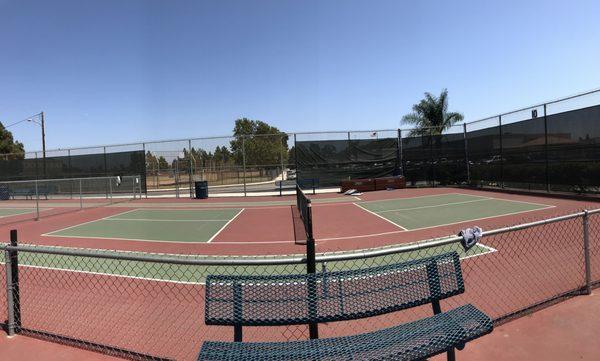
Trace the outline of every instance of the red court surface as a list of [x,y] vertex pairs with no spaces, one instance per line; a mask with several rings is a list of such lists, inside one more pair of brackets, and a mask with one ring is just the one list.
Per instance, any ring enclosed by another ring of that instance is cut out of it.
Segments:
[[[457,359],[466,361],[487,360],[545,360],[549,361],[570,360],[597,360],[600,353],[600,343],[595,341],[600,333],[600,294],[597,289],[591,296],[579,296],[497,327],[491,334],[469,343],[464,350],[457,353]],[[18,361],[32,359],[33,354],[37,360],[60,361],[89,360],[94,361],[112,361],[116,358],[89,351],[23,336],[9,338],[0,331],[0,353],[2,359]],[[431,359],[437,361],[445,360],[445,355],[440,355]]]
[[[295,197],[277,197],[235,198],[198,200],[192,199],[146,199],[118,204],[110,206],[85,209],[81,211],[74,210],[45,217],[36,222],[32,220],[9,223],[0,223],[0,239],[7,241],[10,229],[18,229],[21,243],[76,247],[185,254],[224,255],[266,255],[303,254],[306,247],[295,244],[291,207],[295,204]],[[456,193],[545,204],[554,207],[510,215],[500,216],[411,231],[404,230],[354,205],[358,199],[337,194],[319,194],[313,196],[313,224],[318,252],[353,250],[399,244],[456,234],[460,229],[477,225],[487,230],[600,207],[600,202],[585,201],[530,195],[520,195],[486,191],[439,187],[433,188],[370,192],[359,197],[363,201],[384,200]],[[181,209],[186,207],[199,208],[245,208],[243,212],[218,234],[211,243],[176,243],[147,241],[143,242],[117,239],[72,238],[56,236],[48,236],[43,234],[138,208],[167,209]],[[327,199],[321,204],[320,199]]]

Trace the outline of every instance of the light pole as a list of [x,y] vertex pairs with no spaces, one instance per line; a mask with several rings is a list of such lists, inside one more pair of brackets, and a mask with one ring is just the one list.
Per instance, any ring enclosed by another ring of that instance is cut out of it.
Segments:
[[[43,110],[42,112],[31,117],[27,119],[27,121],[32,122],[41,126],[42,136],[42,140],[43,170],[43,174],[45,178],[46,176],[46,154],[45,133],[45,116]],[[37,121],[38,115],[40,119],[40,121]]]

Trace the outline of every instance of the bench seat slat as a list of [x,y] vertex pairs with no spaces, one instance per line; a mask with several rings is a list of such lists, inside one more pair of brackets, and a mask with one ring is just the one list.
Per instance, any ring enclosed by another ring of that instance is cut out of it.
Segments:
[[208,361],[231,360],[268,360],[272,361],[295,360],[407,360],[422,359],[444,352],[450,348],[459,347],[469,341],[491,332],[493,327],[491,319],[472,305],[468,304],[447,312],[438,314],[431,317],[381,330],[357,335],[301,341],[248,343],[244,342],[204,342],[198,360]]

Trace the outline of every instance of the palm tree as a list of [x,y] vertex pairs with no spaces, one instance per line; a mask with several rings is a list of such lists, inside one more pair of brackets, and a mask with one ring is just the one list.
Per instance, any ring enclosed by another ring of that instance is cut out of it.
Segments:
[[402,122],[405,123],[415,125],[415,129],[411,130],[408,136],[431,135],[438,135],[456,123],[462,121],[464,117],[461,113],[455,112],[448,112],[448,93],[447,89],[443,89],[439,97],[434,96],[428,92],[425,93],[425,98],[421,100],[418,104],[413,105],[413,112],[402,117]]

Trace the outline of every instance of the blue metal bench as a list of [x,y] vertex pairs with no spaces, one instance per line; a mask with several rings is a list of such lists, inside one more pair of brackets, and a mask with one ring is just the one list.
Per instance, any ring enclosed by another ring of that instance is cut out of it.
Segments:
[[[16,189],[10,190],[10,195],[13,199],[18,196],[23,196],[27,199],[31,198],[33,200],[36,196],[36,188],[18,188]],[[49,186],[39,186],[37,192],[38,197],[44,196],[47,201],[48,195],[53,192],[53,187]]]
[[[207,276],[206,285],[205,324],[210,325],[225,325],[234,326],[234,342],[204,341],[198,360],[408,360],[423,359],[447,351],[449,360],[454,360],[454,348],[462,349],[467,342],[491,332],[493,328],[491,318],[470,304],[442,313],[439,300],[465,292],[459,257],[456,251],[438,256],[402,263],[357,270],[328,272],[312,274],[272,276]],[[242,326],[267,326],[303,324],[353,320],[385,314],[431,303],[434,316],[369,333],[341,337],[287,342],[242,342]]]

